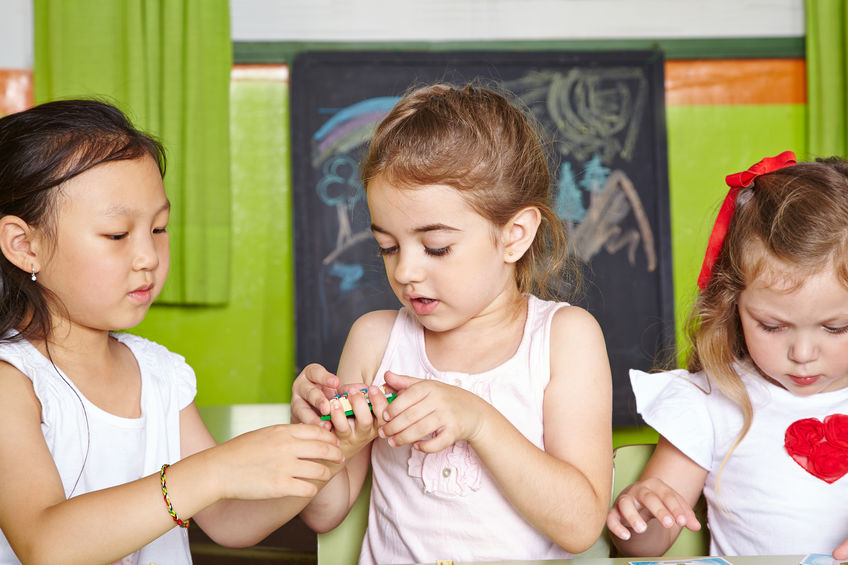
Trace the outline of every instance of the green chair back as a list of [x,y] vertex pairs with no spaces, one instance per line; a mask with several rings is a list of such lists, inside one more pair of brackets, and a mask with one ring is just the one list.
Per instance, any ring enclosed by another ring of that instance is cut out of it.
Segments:
[[370,472],[366,478],[359,495],[349,513],[341,524],[329,532],[317,535],[317,559],[318,565],[357,565],[361,547],[367,525],[371,487],[371,477]]

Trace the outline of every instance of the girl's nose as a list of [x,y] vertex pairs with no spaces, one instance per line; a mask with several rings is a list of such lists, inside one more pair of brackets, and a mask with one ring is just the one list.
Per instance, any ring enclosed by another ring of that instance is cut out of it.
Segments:
[[133,266],[134,270],[154,270],[159,264],[159,256],[157,248],[152,238],[144,238],[144,240],[139,242],[136,249],[136,255],[134,259]]
[[395,267],[393,271],[393,275],[396,281],[400,284],[408,284],[416,282],[420,282],[423,278],[423,270],[420,261],[409,252],[405,253],[399,249],[397,256]]
[[801,337],[797,339],[790,345],[788,355],[789,359],[794,362],[800,364],[808,363],[814,361],[818,358],[819,350],[817,344],[811,339]]

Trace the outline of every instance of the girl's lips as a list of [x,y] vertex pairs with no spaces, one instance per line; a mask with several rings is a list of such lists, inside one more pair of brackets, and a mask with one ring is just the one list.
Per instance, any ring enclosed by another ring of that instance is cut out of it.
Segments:
[[439,300],[422,297],[408,299],[411,306],[417,315],[427,315],[432,313],[436,309],[440,302]]
[[129,293],[129,296],[138,302],[143,304],[149,302],[151,298],[151,292],[153,285],[145,287],[139,288]]
[[803,376],[789,375],[789,377],[796,385],[801,386],[807,386],[811,385],[815,383],[820,379],[820,375],[808,376]]

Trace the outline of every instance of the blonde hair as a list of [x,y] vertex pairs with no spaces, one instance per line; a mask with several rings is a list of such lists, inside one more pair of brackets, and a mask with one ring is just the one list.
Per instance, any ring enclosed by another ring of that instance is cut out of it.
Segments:
[[369,181],[380,175],[395,185],[406,189],[435,184],[448,185],[459,191],[473,209],[496,227],[502,227],[519,211],[528,207],[537,207],[542,215],[542,222],[532,246],[516,264],[516,283],[521,293],[532,293],[547,298],[557,295],[553,282],[567,279],[573,292],[579,285],[579,273],[576,260],[568,252],[564,225],[551,206],[551,177],[546,153],[538,128],[529,117],[503,94],[492,89],[471,84],[460,87],[447,84],[435,84],[413,90],[403,97],[377,127],[362,166],[362,179],[367,191]]
[[837,157],[798,164],[757,177],[752,187],[741,190],[737,198],[737,207],[708,284],[699,295],[687,322],[687,334],[691,344],[687,365],[690,372],[704,371],[708,382],[739,406],[743,416],[743,425],[733,445],[725,456],[722,467],[750,429],[753,416],[752,404],[735,366],[750,361],[737,308],[739,295],[745,286],[763,273],[770,258],[793,270],[788,274],[791,283],[800,285],[805,277],[831,265],[842,282],[848,287],[848,162]]

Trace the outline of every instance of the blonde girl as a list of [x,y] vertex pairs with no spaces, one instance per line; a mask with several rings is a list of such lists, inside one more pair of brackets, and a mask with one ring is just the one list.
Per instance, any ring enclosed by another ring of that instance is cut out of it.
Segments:
[[688,369],[650,375],[632,370],[631,379],[640,413],[660,434],[660,441],[640,480],[621,492],[606,522],[618,547],[627,555],[662,555],[683,528],[701,529],[691,509],[702,492],[707,501],[712,555],[760,555],[830,553],[842,559],[848,557],[848,506],[848,440],[848,163],[838,158],[796,164],[792,152],[785,152],[726,178],[731,188],[716,221],[699,282],[700,291],[688,331],[692,346]]
[[[301,516],[319,532],[334,528],[344,518],[356,498],[370,466],[374,474],[368,528],[363,544],[360,563],[432,562],[441,557],[465,561],[560,558],[588,549],[599,536],[608,504],[611,475],[611,378],[602,332],[593,317],[579,307],[545,299],[566,255],[563,228],[550,206],[550,176],[542,143],[525,115],[503,95],[489,88],[438,84],[415,90],[402,99],[376,129],[362,171],[375,238],[392,288],[403,307],[398,311],[375,311],[361,317],[351,328],[335,377],[314,365],[295,381],[293,405],[294,417],[308,423],[327,413],[347,455],[344,470],[322,490]],[[354,417],[347,421],[338,401],[331,398],[340,381],[342,392],[366,388],[375,415],[369,412],[365,394],[351,394]],[[378,385],[400,392],[389,405]]]

